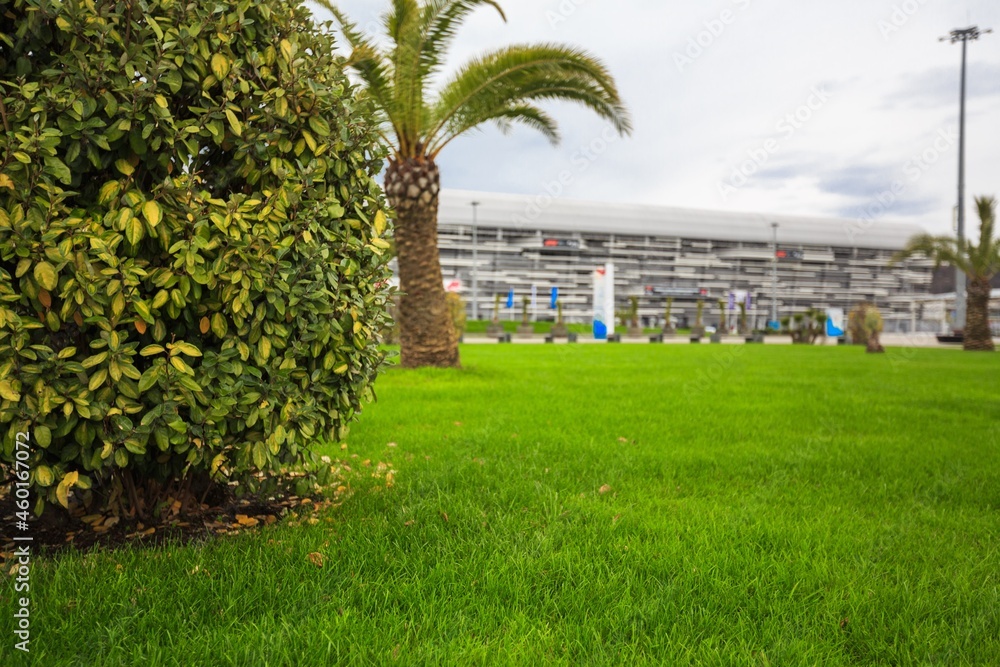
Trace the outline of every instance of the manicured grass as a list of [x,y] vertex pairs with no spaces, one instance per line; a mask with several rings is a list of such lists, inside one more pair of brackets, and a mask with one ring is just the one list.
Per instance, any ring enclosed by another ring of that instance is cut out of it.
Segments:
[[[331,456],[357,454],[353,496],[315,525],[280,525],[199,546],[65,555],[39,561],[33,569],[33,664],[56,665],[594,664],[741,665],[988,665],[1000,661],[1000,356],[944,350],[894,351],[877,357],[852,347],[634,346],[465,346],[463,371],[389,371],[379,383],[380,400],[352,431],[347,452],[328,446]],[[361,461],[392,463],[396,484],[389,489]],[[0,664],[9,664],[11,635],[4,633]],[[11,586],[4,582],[2,612],[9,620]],[[322,569],[308,562],[311,551],[327,557]]]

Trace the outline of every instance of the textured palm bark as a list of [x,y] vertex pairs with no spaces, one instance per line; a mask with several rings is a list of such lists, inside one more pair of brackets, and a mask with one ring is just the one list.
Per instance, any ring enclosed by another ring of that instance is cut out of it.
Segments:
[[970,281],[967,290],[966,316],[963,349],[973,351],[994,351],[994,345],[989,325],[989,300],[991,288],[989,281],[977,279]]
[[432,160],[420,158],[393,159],[389,162],[385,182],[387,196],[397,215],[395,237],[401,293],[399,304],[399,326],[402,366],[411,368],[427,366],[458,367],[460,363],[457,338],[446,301],[437,243],[437,220],[440,183],[438,167]]

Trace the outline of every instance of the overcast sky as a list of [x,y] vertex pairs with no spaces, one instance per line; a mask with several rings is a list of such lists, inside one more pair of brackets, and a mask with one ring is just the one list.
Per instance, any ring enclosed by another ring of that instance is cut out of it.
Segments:
[[[633,114],[634,135],[618,140],[598,117],[569,105],[549,105],[561,123],[563,142],[555,148],[531,129],[517,129],[507,137],[491,126],[451,144],[441,156],[442,185],[449,188],[542,195],[562,176],[561,197],[727,210],[912,221],[941,234],[950,230],[957,188],[959,83],[961,46],[937,41],[953,29],[975,25],[1000,28],[999,0],[705,0],[698,2],[652,0],[501,0],[507,24],[489,7],[470,17],[452,52],[453,68],[476,53],[513,43],[558,42],[582,46],[606,62]],[[1000,194],[1000,33],[969,44],[967,131],[967,186],[969,227],[976,228],[970,200],[974,194]],[[362,26],[375,27],[389,0],[343,0],[339,6]]]

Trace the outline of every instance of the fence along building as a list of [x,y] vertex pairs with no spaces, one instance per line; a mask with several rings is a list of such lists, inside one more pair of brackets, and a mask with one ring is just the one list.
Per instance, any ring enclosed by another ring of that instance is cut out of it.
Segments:
[[[473,201],[477,202],[478,305],[481,319],[493,317],[495,294],[502,294],[500,319],[520,318],[522,296],[530,296],[534,285],[538,298],[532,310],[533,319],[552,319],[555,313],[548,308],[549,288],[557,287],[567,322],[590,322],[593,312],[593,270],[607,262],[615,263],[617,310],[627,309],[629,296],[639,296],[639,312],[644,324],[654,326],[661,324],[668,295],[673,297],[672,315],[680,326],[694,323],[697,299],[705,300],[704,324],[718,323],[717,300],[727,298],[730,291],[744,291],[752,294],[749,323],[761,329],[768,320],[774,291],[780,317],[813,308],[851,308],[860,301],[874,302],[882,309],[887,331],[939,330],[941,323],[923,322],[912,300],[897,297],[929,292],[934,265],[919,258],[890,268],[890,256],[923,228],[912,224],[722,212],[637,205],[597,203],[444,189],[441,194],[438,235],[444,281],[458,284],[471,314],[473,294]],[[778,226],[777,286],[772,286],[773,222]],[[515,307],[505,308],[508,289],[515,289]]]

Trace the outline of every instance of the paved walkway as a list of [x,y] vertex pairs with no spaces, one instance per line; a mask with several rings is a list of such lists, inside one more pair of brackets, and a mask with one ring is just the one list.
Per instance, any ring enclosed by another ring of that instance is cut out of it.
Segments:
[[[934,334],[919,333],[917,334],[883,334],[881,338],[883,345],[891,347],[915,347],[928,348],[961,349],[961,344],[940,344]],[[512,334],[512,344],[545,344],[545,334],[523,335]],[[463,341],[467,344],[498,344],[497,339],[480,334],[466,334]],[[773,335],[765,337],[765,345],[792,345],[790,337],[786,335]],[[691,344],[688,335],[664,336],[664,344]],[[622,335],[621,344],[649,344],[649,334],[638,338]],[[592,336],[580,334],[576,344],[609,344],[605,341],[594,340]],[[721,344],[745,344],[744,336],[725,336]],[[818,340],[817,345],[836,346],[838,341],[834,338]],[[554,344],[569,344],[565,338],[557,338]],[[709,338],[704,336],[700,344],[710,344]],[[1000,337],[996,341],[1000,347]]]

